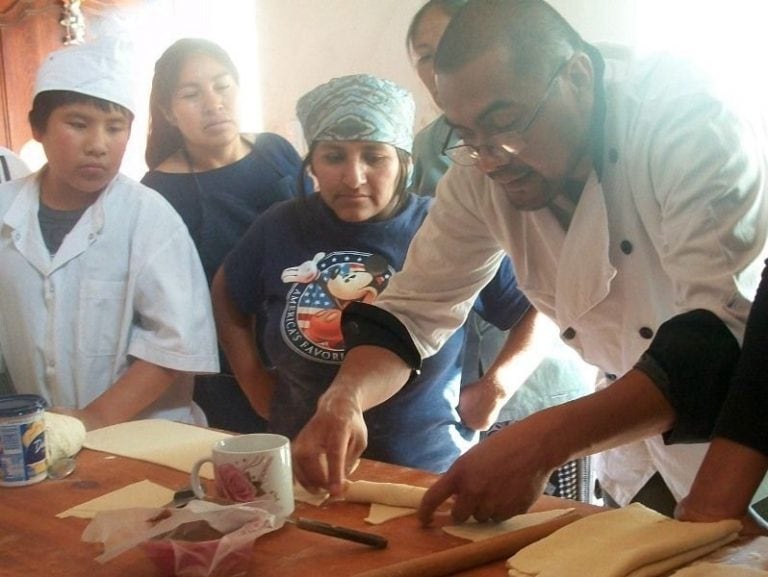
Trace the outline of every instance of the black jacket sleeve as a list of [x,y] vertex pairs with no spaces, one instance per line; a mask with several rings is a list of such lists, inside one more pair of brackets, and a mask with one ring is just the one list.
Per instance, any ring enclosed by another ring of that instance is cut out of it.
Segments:
[[715,436],[724,437],[742,444],[768,455],[768,371],[768,266],[763,270],[763,277],[748,319],[742,351],[731,385],[730,390],[715,428]]
[[737,340],[719,317],[707,310],[698,309],[672,317],[660,326],[650,346],[635,366],[649,376],[659,388],[675,410],[676,420],[674,427],[663,435],[667,444],[702,442],[711,439],[716,421],[729,391],[730,380],[738,359],[740,350]]
[[385,348],[396,354],[413,370],[419,371],[422,363],[421,357],[407,329],[394,315],[376,306],[360,302],[352,302],[342,312],[341,327],[347,350],[363,345],[371,345]]

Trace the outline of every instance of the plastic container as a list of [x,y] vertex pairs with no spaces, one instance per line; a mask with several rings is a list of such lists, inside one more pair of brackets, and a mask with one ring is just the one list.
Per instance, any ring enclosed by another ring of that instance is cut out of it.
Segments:
[[44,480],[47,475],[44,412],[46,404],[43,398],[37,395],[25,394],[19,395],[0,396],[0,486],[8,487],[29,485]]

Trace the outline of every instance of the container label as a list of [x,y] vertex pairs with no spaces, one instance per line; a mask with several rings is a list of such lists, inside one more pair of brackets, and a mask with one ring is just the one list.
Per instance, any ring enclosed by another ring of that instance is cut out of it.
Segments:
[[11,419],[10,422],[0,423],[0,485],[17,485],[29,484],[44,479],[46,475],[46,460],[44,422],[42,418],[37,417],[32,420],[27,419],[22,421]]

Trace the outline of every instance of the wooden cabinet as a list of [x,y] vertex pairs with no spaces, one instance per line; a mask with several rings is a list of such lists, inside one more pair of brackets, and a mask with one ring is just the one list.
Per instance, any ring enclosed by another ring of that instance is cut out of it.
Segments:
[[59,23],[62,7],[60,2],[52,0],[0,0],[0,143],[18,152],[21,147],[32,135],[26,118],[30,106],[35,73],[39,64],[47,53],[62,45],[63,29]]
[[[47,53],[63,46],[66,30],[60,23],[64,8],[61,0],[0,0],[0,144],[17,151],[32,137],[27,120],[36,70]],[[81,5],[87,23],[102,18],[105,13],[116,7],[136,3],[136,0],[84,0]]]

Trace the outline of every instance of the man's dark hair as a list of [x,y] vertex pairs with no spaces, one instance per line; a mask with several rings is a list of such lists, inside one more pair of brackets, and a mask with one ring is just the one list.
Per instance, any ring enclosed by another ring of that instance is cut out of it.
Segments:
[[52,113],[58,108],[69,104],[82,103],[91,105],[103,111],[108,112],[116,111],[120,113],[132,122],[134,114],[126,108],[113,102],[73,91],[63,90],[42,91],[34,97],[32,108],[27,116],[33,130],[42,133],[46,131],[48,121]]
[[451,73],[494,47],[505,49],[514,58],[515,71],[522,76],[545,76],[551,74],[553,69],[575,53],[583,50],[584,42],[576,30],[555,10],[543,0],[470,0],[466,6],[453,17],[440,41],[434,66],[438,73]]

